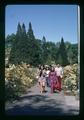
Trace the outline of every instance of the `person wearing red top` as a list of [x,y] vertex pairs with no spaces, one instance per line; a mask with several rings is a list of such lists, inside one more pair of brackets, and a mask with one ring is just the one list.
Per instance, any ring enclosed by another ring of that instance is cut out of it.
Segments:
[[51,69],[49,73],[49,78],[51,86],[51,93],[53,93],[56,88],[57,90],[57,84],[58,80],[56,72],[54,67],[51,67]]

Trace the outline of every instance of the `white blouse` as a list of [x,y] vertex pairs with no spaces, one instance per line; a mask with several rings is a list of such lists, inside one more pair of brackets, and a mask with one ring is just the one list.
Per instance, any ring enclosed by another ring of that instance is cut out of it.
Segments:
[[55,70],[57,74],[57,76],[62,76],[63,75],[63,71],[62,67],[58,67],[60,68],[56,67]]

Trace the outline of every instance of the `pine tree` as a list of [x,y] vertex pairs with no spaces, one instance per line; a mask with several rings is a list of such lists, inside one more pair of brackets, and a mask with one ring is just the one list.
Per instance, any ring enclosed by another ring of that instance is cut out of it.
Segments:
[[22,35],[25,36],[26,36],[26,30],[24,22],[22,25]]
[[63,37],[62,36],[61,41],[59,49],[59,51],[58,60],[60,58],[61,59],[63,60],[59,60],[64,67],[65,65],[69,64],[67,54],[66,48]]
[[[12,45],[12,49],[11,50],[9,59],[9,63],[13,63],[17,64],[19,62],[18,59],[19,58],[17,50],[19,44],[19,40],[20,42],[22,35],[21,37],[22,31],[20,23],[18,23],[17,28],[16,37]],[[17,58],[17,56],[18,56],[18,57]]]
[[46,39],[44,35],[42,39],[43,43],[46,43]]
[[17,30],[17,34],[16,32],[17,37],[21,38],[22,36],[21,37],[22,33],[22,29],[20,23],[18,23]]
[[29,42],[28,43],[28,47],[29,45],[28,49],[30,61],[30,65],[31,64],[35,66],[41,63],[42,61],[42,60],[41,56],[42,58],[41,54],[42,56],[41,47],[38,40],[36,39],[35,38],[32,27],[31,22],[29,24],[29,28],[27,33],[27,37]]
[[45,36],[43,36],[42,41],[42,58],[43,64],[46,64],[48,56],[47,44]]
[[9,59],[10,63],[12,63],[17,64],[22,62],[20,61],[26,62],[26,61],[25,57],[26,59],[27,46],[26,47],[27,40],[25,26],[23,23],[22,28],[19,22],[17,28],[16,38],[12,46],[12,48],[10,54],[10,58]]
[[29,22],[29,28],[27,33],[28,39],[35,39],[35,38],[32,28],[31,22]]
[[21,37],[22,41],[21,42],[23,49],[27,49],[25,48],[28,41],[27,42],[27,37],[25,25],[23,22],[22,27],[22,39]]

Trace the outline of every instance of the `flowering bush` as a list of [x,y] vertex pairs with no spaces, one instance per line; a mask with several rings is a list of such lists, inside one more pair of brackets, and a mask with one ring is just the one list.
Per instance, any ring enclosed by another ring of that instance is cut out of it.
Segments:
[[27,67],[27,66],[24,62],[23,64],[15,66],[16,65],[12,65],[8,67],[10,68],[5,68],[5,96],[6,100],[14,99],[18,98],[18,95],[19,97],[22,93],[26,92],[27,89],[31,87],[34,83],[35,81],[36,83],[36,77],[35,79],[36,75],[36,70],[37,69],[33,70],[35,68],[31,68],[31,69]]
[[69,90],[72,92],[72,91],[76,91],[77,89],[78,81],[78,77],[77,79],[78,75],[78,64],[72,64],[74,65],[69,65],[65,67],[64,68],[63,84],[64,91],[65,89],[66,91]]

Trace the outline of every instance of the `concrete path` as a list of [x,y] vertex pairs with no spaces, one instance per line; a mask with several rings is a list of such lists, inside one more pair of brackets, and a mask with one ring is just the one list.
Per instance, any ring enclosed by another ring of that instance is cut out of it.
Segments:
[[46,93],[42,93],[41,95],[38,84],[37,84],[31,88],[27,91],[27,94],[22,95],[19,100],[14,101],[13,103],[7,104],[5,106],[5,110],[7,115],[21,115],[19,116],[24,115],[52,115],[56,116],[67,115],[78,115],[79,113],[79,101],[74,98],[76,97],[72,96],[64,96],[64,94],[62,90],[60,93],[55,93],[51,94],[50,92],[50,88],[46,87]]

